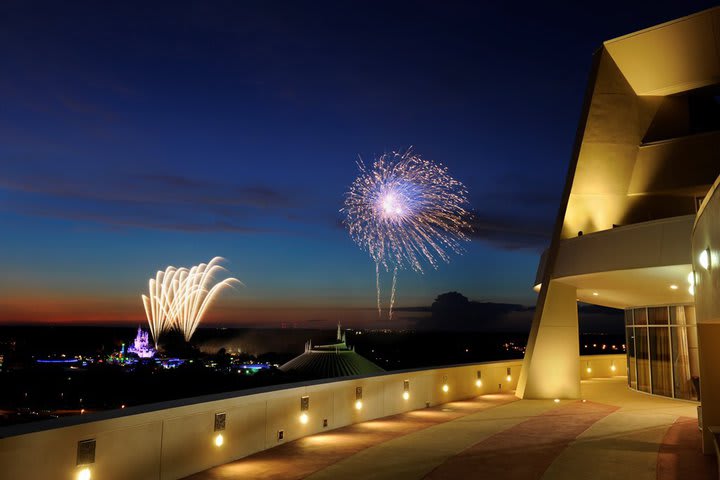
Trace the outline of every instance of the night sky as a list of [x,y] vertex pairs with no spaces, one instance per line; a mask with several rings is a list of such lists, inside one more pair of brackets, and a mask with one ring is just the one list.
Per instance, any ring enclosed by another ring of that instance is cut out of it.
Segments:
[[231,273],[247,285],[237,292],[228,291],[208,318],[208,323],[275,326],[285,320],[302,326],[325,325],[341,320],[350,325],[376,326],[374,263],[352,243],[340,220],[343,195],[356,174],[355,160],[413,146],[419,155],[444,163],[468,188],[479,226],[464,256],[423,275],[401,271],[397,301],[401,307],[429,305],[438,294],[455,289],[474,300],[534,304],[532,287],[539,253],[547,245],[566,172],[593,52],[606,40],[713,6],[714,2],[675,1],[543,2],[275,2],[38,2],[3,1],[0,12],[0,323],[57,322],[140,322],[145,318],[140,296],[154,272],[169,265],[190,266],[222,255]]

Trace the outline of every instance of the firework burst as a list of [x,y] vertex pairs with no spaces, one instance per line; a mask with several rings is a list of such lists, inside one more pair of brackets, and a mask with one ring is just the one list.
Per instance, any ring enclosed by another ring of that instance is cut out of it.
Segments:
[[218,282],[214,279],[217,274],[226,271],[219,263],[224,259],[215,256],[208,264],[203,263],[189,268],[178,268],[170,266],[163,271],[158,271],[155,278],[149,279],[149,295],[141,295],[151,332],[157,349],[159,336],[168,329],[176,328],[183,332],[185,340],[189,341],[203,318],[208,308],[217,296],[224,288],[242,284],[239,280],[232,278],[227,278]]
[[359,174],[347,192],[344,204],[345,222],[353,241],[368,253],[376,264],[376,278],[378,294],[378,311],[380,315],[380,268],[393,272],[393,284],[389,314],[391,319],[398,270],[407,268],[422,273],[426,264],[436,269],[440,262],[449,262],[451,253],[462,253],[462,243],[469,240],[471,228],[469,221],[467,191],[462,183],[453,178],[444,166],[422,158],[409,150],[403,153],[397,152],[382,155],[368,168],[362,161],[358,162]]

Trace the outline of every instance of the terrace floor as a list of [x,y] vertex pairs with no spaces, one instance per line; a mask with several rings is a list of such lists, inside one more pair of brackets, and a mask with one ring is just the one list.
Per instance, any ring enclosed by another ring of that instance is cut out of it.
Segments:
[[540,479],[607,479],[630,478],[634,480],[717,479],[716,458],[702,455],[695,403],[656,397],[628,390],[624,376],[611,379],[588,380],[582,383],[583,400],[554,402],[545,400],[518,400],[510,394],[493,394],[362,423],[303,438],[191,476],[187,480],[254,479],[386,479],[390,480],[468,478],[495,478],[519,480]]

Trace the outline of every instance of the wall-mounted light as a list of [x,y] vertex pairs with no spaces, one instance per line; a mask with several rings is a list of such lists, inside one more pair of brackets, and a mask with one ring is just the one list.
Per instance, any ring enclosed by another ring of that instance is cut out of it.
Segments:
[[673,284],[668,287],[672,290],[677,290],[678,288],[678,286],[674,284]]
[[449,386],[447,380],[447,375],[444,375],[443,378],[442,392],[447,393],[449,390]]
[[707,248],[701,252],[700,253],[698,259],[699,264],[705,269],[708,270],[711,268],[711,259],[710,250],[711,249]]
[[592,292],[592,295],[595,296],[599,296],[599,293],[597,292]]
[[586,362],[586,371],[588,374],[592,373],[592,368],[590,366],[590,362],[588,362],[590,361]]
[[363,395],[362,391],[362,387],[356,387],[356,391],[355,394],[356,398],[355,405],[355,409],[359,411],[360,410],[362,409],[363,405],[362,399]]
[[509,366],[506,370],[506,380],[507,382],[511,382],[512,380],[511,369]]
[[404,400],[408,400],[410,397],[410,381],[408,380],[404,380],[403,383],[403,392],[402,396]]
[[214,414],[214,431],[216,434],[214,438],[214,443],[216,447],[221,447],[224,442],[224,438],[222,433],[225,429],[226,423],[226,413],[222,412]]
[[307,424],[309,419],[308,415],[309,407],[309,396],[302,396],[300,406],[301,413],[299,417],[299,421],[303,424]]
[[695,278],[695,274],[692,270],[688,275],[687,280],[689,284],[688,291],[690,295],[694,295]]
[[615,372],[616,371],[616,367],[614,361],[615,360],[611,361],[611,365],[610,368],[612,372]]
[[78,470],[76,477],[77,480],[91,480],[91,472],[89,467],[83,467]]
[[475,383],[476,387],[481,387],[482,385],[481,371],[478,370],[476,373],[476,379]]
[[76,458],[76,465],[77,467],[76,480],[91,480],[91,467],[95,461],[95,453],[96,443],[95,439],[90,439],[79,441],[77,445]]

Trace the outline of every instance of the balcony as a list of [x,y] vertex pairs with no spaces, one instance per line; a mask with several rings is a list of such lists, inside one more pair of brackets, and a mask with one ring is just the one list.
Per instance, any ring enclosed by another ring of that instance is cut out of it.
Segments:
[[[585,370],[581,400],[517,400],[512,391],[520,371],[521,361],[498,362],[391,373],[365,377],[280,386],[262,390],[231,393],[58,420],[52,423],[21,425],[0,430],[0,477],[10,479],[73,478],[87,467],[92,479],[125,479],[314,478],[477,478],[478,474],[488,478],[590,478],[716,478],[714,459],[701,455],[695,403],[654,397],[628,390],[625,376],[615,376],[618,369],[624,373],[625,357],[621,355],[583,357],[578,368]],[[94,441],[93,461],[78,464],[78,441]],[[219,426],[215,414],[226,414]]]

